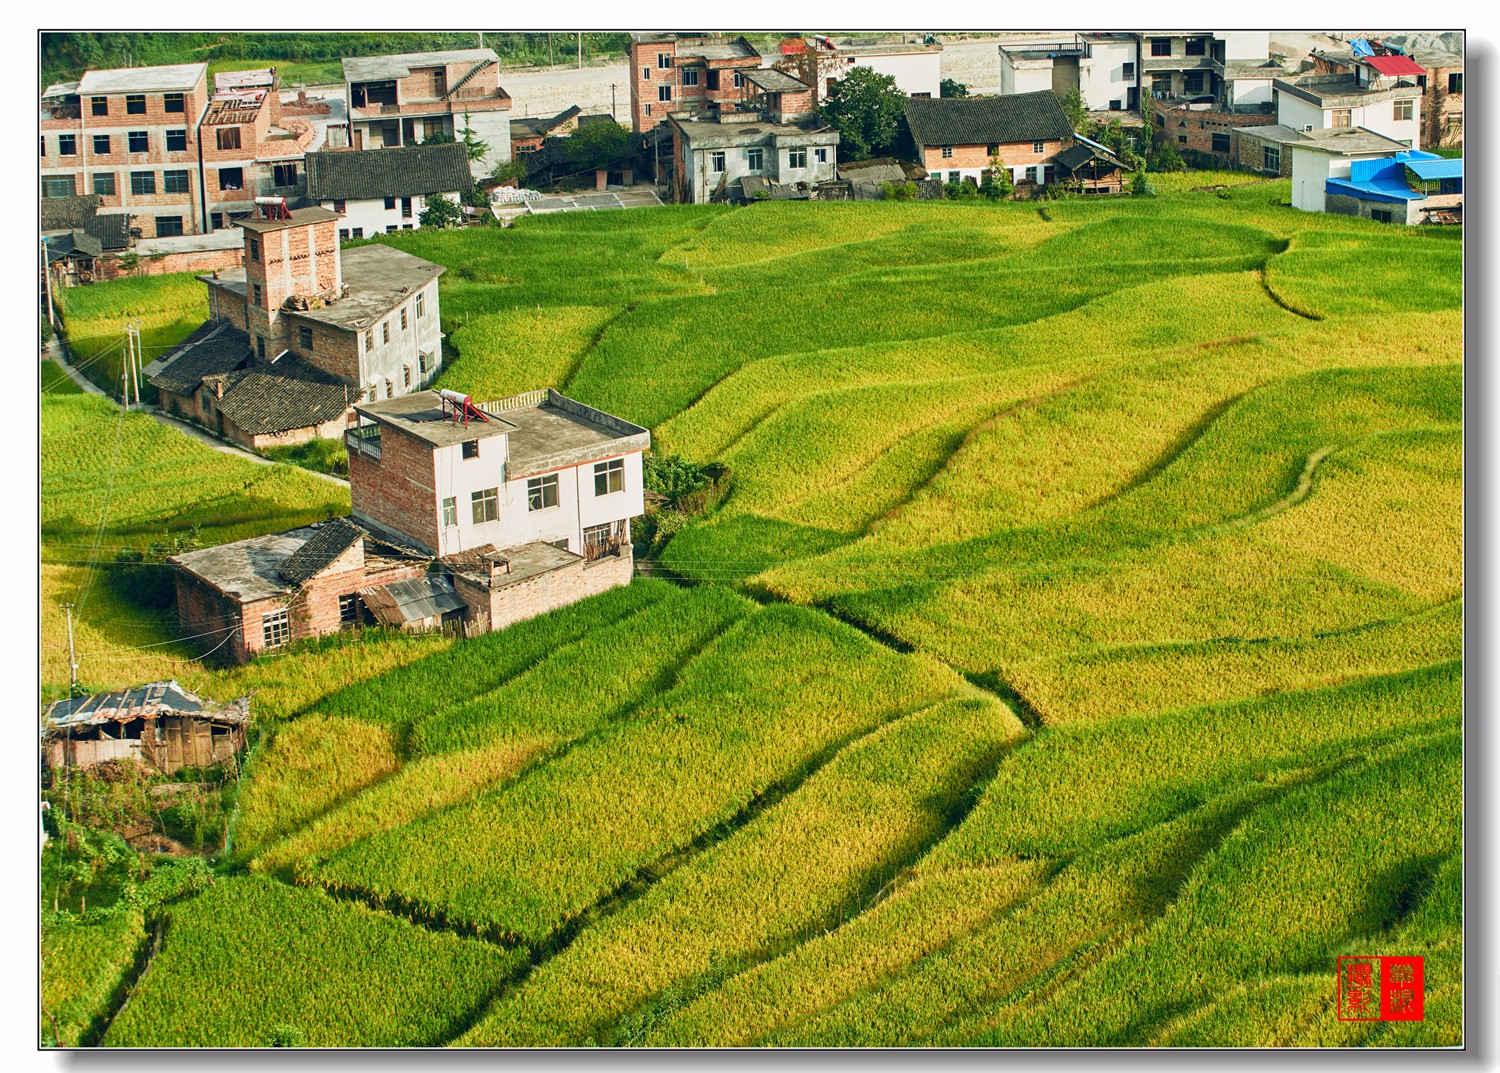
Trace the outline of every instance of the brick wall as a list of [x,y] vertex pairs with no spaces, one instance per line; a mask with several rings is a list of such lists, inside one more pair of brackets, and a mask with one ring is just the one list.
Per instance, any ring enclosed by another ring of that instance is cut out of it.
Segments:
[[1268,175],[1272,175],[1264,167],[1264,150],[1268,147],[1280,150],[1279,171],[1274,173],[1282,177],[1290,177],[1292,173],[1292,154],[1290,148],[1278,142],[1271,142],[1257,135],[1255,128],[1241,128],[1232,133],[1232,162],[1240,167]]
[[[1277,116],[1270,114],[1242,114],[1214,111],[1202,111],[1183,108],[1173,108],[1163,102],[1153,102],[1153,107],[1163,120],[1155,125],[1158,133],[1172,141],[1180,150],[1187,149],[1216,156],[1222,164],[1228,165],[1236,159],[1234,132],[1241,128],[1272,125],[1277,122]],[[1216,133],[1230,135],[1229,149],[1214,149],[1213,137]]]
[[245,300],[240,296],[224,288],[209,284],[207,288],[208,292],[210,318],[226,321],[243,331],[248,331]]
[[[210,659],[225,662],[244,662],[249,656],[249,649],[245,642],[244,631],[238,627],[230,635],[229,628],[238,626],[242,621],[238,602],[227,597],[192,575],[178,569],[176,576],[176,591],[178,616],[185,635],[212,642],[204,650],[228,637],[223,646],[214,650]],[[212,633],[211,637],[198,636]]]
[[[130,274],[119,269],[117,253],[95,260],[97,277],[106,280],[119,278],[129,275],[159,275],[184,271],[207,272],[237,267],[243,265],[243,248],[237,247],[225,250],[208,250],[171,253],[161,256],[142,256],[138,268]],[[243,303],[231,303],[239,306],[237,321],[243,327]],[[214,291],[210,289],[211,302]]]
[[429,444],[386,427],[382,430],[381,444],[382,458],[371,460],[358,451],[350,451],[350,475],[353,512],[407,537],[425,549],[436,550],[439,538],[433,453]]
[[[299,317],[294,311],[283,315],[287,325],[287,341],[292,350],[315,366],[352,384],[351,397],[362,388],[360,384],[359,349],[358,333],[333,327],[325,323]],[[310,348],[302,345],[300,328],[309,328],[312,332],[312,344]]]
[[608,556],[593,563],[576,562],[523,581],[494,588],[489,592],[489,629],[498,629],[533,617],[629,582],[633,571],[633,562],[628,551],[619,556]]

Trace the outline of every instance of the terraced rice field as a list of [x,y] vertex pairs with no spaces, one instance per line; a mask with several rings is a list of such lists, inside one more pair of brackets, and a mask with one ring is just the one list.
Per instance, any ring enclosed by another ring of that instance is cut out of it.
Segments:
[[[661,562],[682,585],[650,579],[482,639],[331,641],[240,671],[189,670],[203,689],[263,688],[270,732],[251,764],[224,880],[173,910],[162,948],[103,1042],[262,1044],[277,1025],[309,1043],[508,1045],[1454,1045],[1462,1042],[1463,406],[1460,236],[1291,211],[1284,182],[1229,191],[1022,205],[774,204],[542,218],[511,230],[391,236],[390,243],[445,264],[442,320],[458,353],[443,382],[483,394],[547,385],[651,427],[658,448],[730,466],[730,493],[668,543]],[[1410,1024],[1340,1022],[1333,1000],[1339,954],[1419,955],[1426,959],[1426,1020]],[[263,956],[282,917],[298,921],[295,956],[320,970],[286,983],[284,959]],[[60,529],[83,529],[90,512],[63,497],[43,512]],[[225,993],[266,1003],[254,1024]]]

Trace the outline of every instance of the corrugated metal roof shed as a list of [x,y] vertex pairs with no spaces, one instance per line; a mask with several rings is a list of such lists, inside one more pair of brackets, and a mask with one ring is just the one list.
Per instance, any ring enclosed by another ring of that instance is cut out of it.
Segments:
[[50,731],[116,722],[127,722],[140,718],[154,718],[166,714],[188,714],[216,720],[241,723],[248,721],[249,697],[243,697],[228,704],[214,704],[181,687],[175,680],[153,682],[134,689],[59,700],[48,706],[43,717]]
[[1448,159],[1435,156],[1427,159],[1407,159],[1402,162],[1421,179],[1427,181],[1459,178],[1463,177],[1463,158]]
[[399,627],[411,622],[432,618],[466,607],[465,603],[456,593],[451,581],[444,575],[429,575],[424,577],[396,582],[360,591],[360,595],[376,619],[384,624]]

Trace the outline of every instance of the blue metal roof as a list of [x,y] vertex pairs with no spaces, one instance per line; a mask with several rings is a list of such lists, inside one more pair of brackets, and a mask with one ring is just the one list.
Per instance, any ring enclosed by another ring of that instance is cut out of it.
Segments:
[[1423,181],[1463,178],[1463,159],[1432,158],[1434,159],[1408,160],[1404,163]]

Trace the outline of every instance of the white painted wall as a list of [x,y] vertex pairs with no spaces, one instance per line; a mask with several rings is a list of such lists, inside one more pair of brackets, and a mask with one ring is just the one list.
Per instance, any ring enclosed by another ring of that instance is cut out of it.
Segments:
[[[853,66],[862,66],[894,78],[899,89],[908,96],[924,92],[934,98],[940,97],[941,67],[942,54],[939,50],[907,54],[882,54],[862,56],[855,52],[848,53],[853,59]],[[842,77],[850,68],[844,68],[836,77]],[[1050,88],[1050,81],[1042,88]]]
[[1050,60],[1044,61],[1013,58],[1008,52],[1001,51],[1001,94],[1025,93],[1052,89],[1053,65]]
[[1138,63],[1137,49],[1134,42],[1092,42],[1091,57],[1079,59],[1079,88],[1089,109],[1108,110],[1112,100],[1118,100],[1122,109],[1128,105],[1129,90],[1137,85],[1134,75],[1127,78],[1124,73],[1125,63]]
[[[1282,151],[1290,150],[1292,154],[1292,203],[1295,208],[1312,212],[1323,212],[1325,207],[1325,184],[1331,173],[1331,166],[1335,158],[1329,153],[1289,146]],[[1346,162],[1345,175],[1349,171]]]
[[[806,146],[807,164],[806,168],[793,168],[790,164],[790,147],[761,145],[763,165],[760,169],[750,170],[745,147],[726,147],[721,150],[705,149],[691,151],[688,170],[689,200],[694,203],[707,203],[722,179],[730,186],[746,175],[760,176],[777,183],[788,184],[798,182],[814,183],[831,181],[835,178],[836,145]],[[725,152],[725,172],[712,172],[712,154],[715,150]],[[817,154],[821,148],[826,159],[820,162]]]
[[1229,97],[1230,105],[1249,105],[1272,102],[1272,79],[1235,79],[1230,82]]
[[[440,556],[490,543],[502,550],[535,541],[551,542],[566,539],[570,551],[581,553],[583,528],[628,519],[644,514],[642,456],[639,451],[613,457],[624,459],[624,490],[602,496],[595,496],[594,461],[549,472],[558,478],[558,506],[530,511],[528,482],[541,474],[503,481],[508,452],[508,436],[498,435],[479,439],[479,456],[464,460],[461,445],[441,448],[435,452],[438,518],[440,529]],[[472,493],[492,488],[499,489],[499,516],[495,521],[473,524]],[[450,497],[456,499],[457,525],[442,528],[442,500]]]
[[1286,92],[1280,92],[1276,95],[1278,104],[1277,111],[1278,123],[1299,131],[1310,125],[1314,129],[1321,129],[1326,121],[1323,112],[1318,106]]
[[[339,223],[340,232],[353,230],[360,229],[363,237],[369,238],[392,229],[416,229],[420,227],[419,217],[426,204],[424,196],[415,194],[411,199],[411,216],[402,216],[402,199],[397,197],[393,208],[387,209],[383,198],[346,201],[344,216]],[[319,206],[334,210],[335,202],[331,200],[321,200]],[[461,192],[453,191],[443,195],[456,202],[461,196]]]
[[[1422,101],[1414,87],[1412,97],[1404,98],[1412,101],[1412,120],[1398,120],[1394,119],[1396,100],[1387,100],[1350,108],[1350,127],[1363,127],[1390,138],[1410,144],[1412,148],[1420,148],[1420,122]],[[1332,128],[1332,108],[1323,108],[1281,91],[1278,95],[1278,122],[1299,131],[1309,124],[1315,129]]]
[[[1006,170],[1010,171],[1014,182],[1019,183],[1025,179],[1028,166],[1037,168],[1035,182],[1040,184],[1057,182],[1060,177],[1057,164],[1038,164],[1036,165],[1004,165]],[[982,183],[984,176],[990,169],[986,167],[955,168],[951,169],[943,168],[929,173],[932,177],[944,182],[952,181],[952,177],[956,173],[960,179],[972,179],[977,183]]]
[[469,113],[467,125],[463,113],[454,116],[455,138],[461,139],[461,131],[465,125],[474,131],[477,138],[487,144],[487,153],[478,160],[471,162],[471,172],[475,180],[490,175],[500,164],[511,161],[510,123],[511,113],[507,108],[489,111]]
[[1214,35],[1225,43],[1225,61],[1265,61],[1269,54],[1269,31],[1216,31]]

